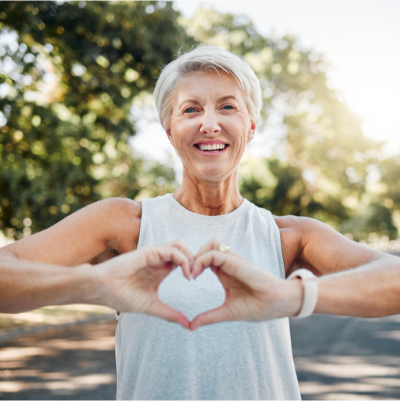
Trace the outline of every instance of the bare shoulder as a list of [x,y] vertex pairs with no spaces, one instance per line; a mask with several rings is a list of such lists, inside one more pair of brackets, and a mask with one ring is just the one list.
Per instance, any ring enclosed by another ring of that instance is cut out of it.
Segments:
[[93,264],[97,264],[119,255],[136,249],[140,230],[141,215],[142,209],[140,201],[139,203],[127,198],[114,197],[103,200],[102,208],[97,212],[103,216],[103,209],[106,209],[104,215],[108,216],[106,220],[107,230],[107,236],[104,237],[104,242],[106,249],[89,260],[88,263]]
[[274,216],[275,222],[276,222],[280,230],[287,234],[293,234],[295,233],[303,238],[312,233],[319,231],[333,231],[337,232],[330,227],[324,223],[318,220],[308,217],[303,217],[291,215],[283,216]]
[[295,263],[302,251],[302,229],[305,227],[302,227],[300,218],[291,215],[287,216],[274,216],[275,221],[279,229],[281,242],[282,254],[284,262],[286,274],[288,276],[293,268],[294,263]]
[[[122,198],[107,198],[93,203],[78,210],[47,229],[3,247],[0,251],[0,256],[7,253],[21,259],[67,266],[74,266],[85,263],[97,263],[119,254],[136,248],[137,240],[140,226],[141,204],[128,199]],[[101,255],[100,260],[95,258]]]
[[288,276],[293,271],[304,266],[318,275],[322,275],[345,270],[356,267],[360,265],[368,263],[378,258],[387,257],[384,253],[374,250],[349,239],[328,225],[318,220],[308,217],[286,216],[280,217],[274,216],[274,217],[280,231],[284,261],[286,256],[285,267]]
[[142,210],[141,202],[137,202],[127,198],[119,198],[115,197],[104,200],[108,203],[107,208],[110,210],[108,223],[110,227],[109,231],[110,235],[106,240],[107,246],[118,251],[119,254],[131,251],[136,249],[139,235]]

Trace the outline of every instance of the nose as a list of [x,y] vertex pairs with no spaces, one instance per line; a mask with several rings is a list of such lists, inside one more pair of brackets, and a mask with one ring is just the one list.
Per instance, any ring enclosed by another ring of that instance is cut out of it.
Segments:
[[221,128],[218,121],[217,116],[214,111],[205,111],[203,115],[203,117],[201,125],[200,130],[203,134],[210,135],[215,134],[221,132]]

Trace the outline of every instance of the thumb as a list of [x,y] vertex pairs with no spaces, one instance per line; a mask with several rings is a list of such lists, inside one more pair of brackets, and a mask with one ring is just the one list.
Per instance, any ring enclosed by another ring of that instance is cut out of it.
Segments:
[[229,315],[229,312],[225,305],[220,306],[220,307],[207,311],[196,316],[194,320],[190,324],[190,330],[194,331],[199,327],[205,325],[226,321],[232,320]]
[[180,324],[182,326],[187,329],[189,329],[190,323],[187,317],[182,313],[171,307],[163,302],[159,301],[156,306],[154,311],[149,312],[149,314],[156,316],[168,321]]

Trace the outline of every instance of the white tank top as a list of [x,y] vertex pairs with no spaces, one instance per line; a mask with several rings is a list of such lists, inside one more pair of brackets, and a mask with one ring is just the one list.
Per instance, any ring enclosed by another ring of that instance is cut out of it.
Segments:
[[[117,399],[217,400],[301,399],[292,353],[289,323],[289,318],[284,318],[261,322],[234,321],[202,326],[192,332],[177,324],[152,316],[136,313],[122,313],[117,316],[118,323],[116,334]],[[245,258],[251,263],[281,278],[285,278],[279,231],[274,219],[270,212],[244,200],[240,206],[230,213],[217,216],[207,216],[194,213],[184,207],[170,194],[142,201],[142,215],[138,247],[158,245],[183,238],[193,254],[210,239],[216,238],[230,245],[233,251]],[[184,276],[179,266],[161,284],[158,292],[160,300],[185,314],[191,321],[197,314],[224,304],[225,291],[214,273],[208,267],[195,281],[189,282]]]

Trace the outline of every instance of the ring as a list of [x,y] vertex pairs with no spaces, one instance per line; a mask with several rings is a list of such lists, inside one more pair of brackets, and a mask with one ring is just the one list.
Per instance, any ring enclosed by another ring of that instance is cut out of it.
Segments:
[[219,250],[220,251],[223,253],[227,253],[229,251],[230,247],[229,245],[223,243],[223,244],[220,245]]

